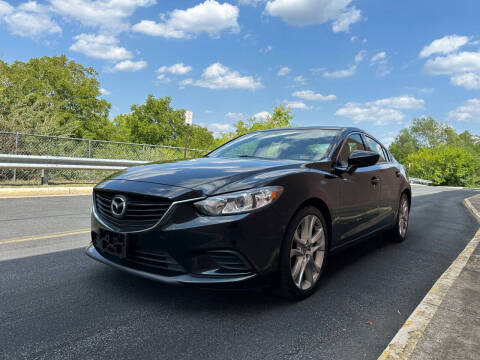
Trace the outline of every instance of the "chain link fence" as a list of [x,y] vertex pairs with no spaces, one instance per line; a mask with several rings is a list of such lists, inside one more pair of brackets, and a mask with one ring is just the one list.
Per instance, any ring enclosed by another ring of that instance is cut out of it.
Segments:
[[[185,149],[180,147],[106,141],[30,134],[9,132],[0,132],[0,154],[35,155],[61,156],[106,159],[117,159],[151,161],[159,161],[183,159]],[[113,173],[108,171],[55,169],[49,171],[50,184],[95,183]],[[40,183],[41,170],[35,169],[0,169],[0,185],[11,185],[34,184]],[[186,158],[200,157],[206,154],[209,150],[187,149]]]

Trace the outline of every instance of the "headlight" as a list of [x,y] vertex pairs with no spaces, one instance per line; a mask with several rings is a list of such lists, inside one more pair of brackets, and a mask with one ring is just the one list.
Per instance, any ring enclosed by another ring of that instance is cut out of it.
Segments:
[[253,189],[210,197],[206,199],[195,203],[195,205],[202,214],[211,216],[228,215],[252,211],[266,206],[270,204],[278,198],[283,193],[283,188],[279,186],[272,186]]

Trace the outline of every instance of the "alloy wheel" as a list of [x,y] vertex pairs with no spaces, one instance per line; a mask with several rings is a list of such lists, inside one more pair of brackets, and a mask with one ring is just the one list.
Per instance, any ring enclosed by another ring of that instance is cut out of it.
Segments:
[[406,233],[407,233],[409,217],[409,207],[407,198],[405,196],[403,197],[402,198],[402,203],[401,203],[399,215],[398,220],[398,226],[399,232],[401,237],[405,237]]
[[294,233],[290,255],[290,259],[291,273],[293,281],[297,287],[302,290],[307,290],[313,287],[318,280],[322,267],[324,261],[326,244],[325,237],[325,233],[322,222],[316,215],[306,215],[299,223]]

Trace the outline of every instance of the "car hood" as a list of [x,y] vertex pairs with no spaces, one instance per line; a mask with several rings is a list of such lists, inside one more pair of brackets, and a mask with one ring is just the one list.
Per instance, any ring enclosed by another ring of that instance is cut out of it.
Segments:
[[121,180],[138,181],[181,187],[196,190],[200,190],[205,194],[210,194],[214,193],[225,186],[251,176],[264,172],[285,168],[298,167],[302,166],[303,162],[291,160],[275,160],[251,158],[212,158],[207,157],[203,158],[163,163],[153,163],[130,168],[123,172],[115,175],[111,179]]

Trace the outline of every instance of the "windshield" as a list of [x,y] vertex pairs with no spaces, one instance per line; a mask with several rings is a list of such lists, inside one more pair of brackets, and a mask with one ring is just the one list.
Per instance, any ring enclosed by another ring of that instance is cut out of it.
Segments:
[[300,130],[282,130],[253,133],[242,136],[218,148],[208,155],[210,157],[227,158],[246,157],[253,157],[273,159],[284,159],[310,161],[315,161],[323,159],[326,155],[331,145],[338,134],[340,130],[324,129],[304,129]]

